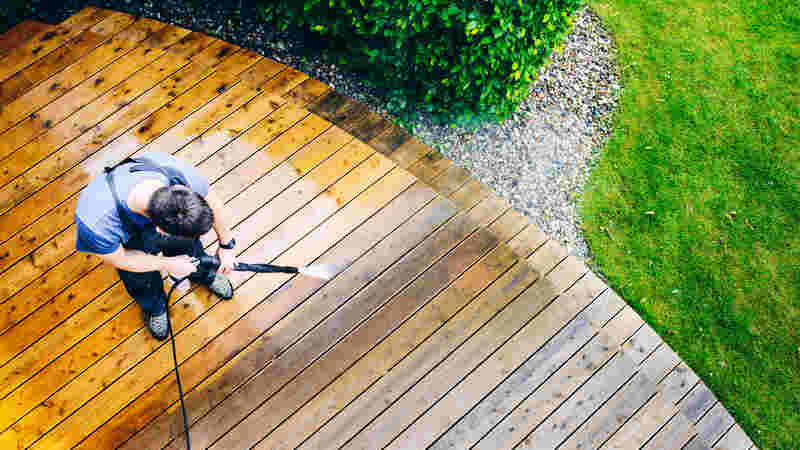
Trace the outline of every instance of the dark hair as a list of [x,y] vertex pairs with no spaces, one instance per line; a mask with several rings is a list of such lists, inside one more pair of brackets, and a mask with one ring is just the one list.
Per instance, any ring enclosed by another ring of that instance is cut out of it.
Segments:
[[154,192],[148,203],[147,212],[152,222],[168,234],[188,238],[197,238],[209,231],[214,223],[213,211],[203,197],[183,186],[163,186]]

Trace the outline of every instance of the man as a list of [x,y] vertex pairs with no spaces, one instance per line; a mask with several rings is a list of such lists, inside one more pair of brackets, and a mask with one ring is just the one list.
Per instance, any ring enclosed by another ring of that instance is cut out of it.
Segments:
[[77,231],[76,247],[78,251],[94,253],[116,268],[127,291],[145,313],[145,321],[155,339],[162,340],[169,336],[166,297],[160,271],[168,272],[174,281],[194,273],[197,269],[190,259],[205,254],[199,238],[213,227],[220,242],[217,254],[221,263],[218,271],[204,276],[192,275],[189,280],[208,286],[212,292],[224,299],[233,298],[233,287],[227,276],[232,270],[236,261],[230,216],[225,206],[209,189],[209,183],[196,169],[184,161],[169,154],[152,152],[126,160],[92,181],[82,193],[75,212]]

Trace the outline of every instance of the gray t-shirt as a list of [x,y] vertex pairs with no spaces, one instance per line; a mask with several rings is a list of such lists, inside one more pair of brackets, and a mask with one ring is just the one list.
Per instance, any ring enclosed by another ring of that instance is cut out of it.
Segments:
[[[130,237],[129,233],[125,230],[104,172],[93,180],[83,191],[78,201],[75,213],[75,220],[77,227],[76,250],[100,254],[109,254],[117,250],[120,245],[128,241]],[[134,164],[125,164],[118,167],[113,173],[118,196],[129,217],[137,227],[143,228],[152,224],[148,218],[132,211],[127,205],[127,198],[133,187],[145,180],[156,179],[168,182],[166,177],[159,172],[143,171],[130,173],[128,169]],[[186,161],[167,153],[151,152],[135,155],[134,158],[145,157],[160,165],[174,168],[182,173],[187,180],[191,189],[203,197],[207,196],[209,189],[208,180],[195,168]]]

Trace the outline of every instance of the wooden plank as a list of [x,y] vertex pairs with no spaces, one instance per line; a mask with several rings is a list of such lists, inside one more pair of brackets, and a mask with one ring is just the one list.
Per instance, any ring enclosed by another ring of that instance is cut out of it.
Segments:
[[[527,219],[512,209],[508,209],[498,220],[489,227],[489,231],[499,236],[504,242],[509,243],[515,236],[523,231],[529,224]],[[522,256],[527,258],[527,255]],[[514,248],[510,248],[514,251]]]
[[[418,160],[432,151],[429,147],[416,138],[411,138],[401,145],[389,155],[398,165],[400,167],[406,169],[418,161]],[[375,137],[369,143],[375,148],[373,144]]]
[[[531,429],[537,427],[584,383],[606,364],[617,353],[620,343],[626,339],[630,334],[615,334],[627,332],[625,328],[609,326],[619,319],[619,314],[615,315],[625,304],[608,289],[589,307],[589,314],[599,314],[602,318],[613,316],[609,323],[604,324],[599,319],[592,327],[605,327],[581,351],[573,356],[550,377],[547,383],[543,384],[507,415],[502,410],[494,413],[505,416],[484,436],[476,435],[474,439],[480,439],[476,448],[510,448],[523,439]],[[593,312],[595,308],[601,311],[597,313]],[[577,406],[583,406],[582,400]]]
[[698,432],[698,437],[702,439],[709,447],[713,447],[716,443],[735,423],[733,418],[721,402],[717,402],[700,421],[695,425]]
[[702,438],[699,437],[699,435],[695,435],[694,439],[693,439],[681,450],[709,450],[711,449]]
[[[666,344],[662,342],[660,346],[654,351],[651,354],[642,364],[648,371],[648,376],[655,382],[661,384],[666,376],[676,368],[680,362],[680,358]],[[662,386],[661,391],[664,391],[664,386]]]
[[[666,401],[663,397],[663,393],[659,387],[655,395],[627,422],[607,441],[600,448],[607,449],[621,450],[638,449],[644,443],[648,442],[678,411],[676,406]],[[676,448],[674,447],[661,447],[665,448]]]
[[568,436],[588,417],[592,414],[618,389],[627,382],[635,371],[635,363],[622,353],[618,353],[613,359],[589,380],[571,397],[520,443],[519,448],[554,448]]
[[[369,111],[357,122],[353,124],[349,131],[357,138],[365,142],[372,140],[391,128],[392,123],[379,114]],[[392,158],[395,162],[397,161],[393,158]]]
[[455,191],[471,179],[471,174],[467,170],[452,164],[445,172],[431,181],[430,185],[442,195],[446,196]]
[[[288,351],[280,356],[292,361],[288,375],[299,371],[335,343],[333,348],[300,375],[305,382],[294,382],[290,390],[282,390],[269,401],[293,403],[308,395],[321,383],[320,388],[329,382],[331,377],[362,355],[378,340],[393,328],[390,321],[406,315],[396,312],[406,310],[428,299],[461,273],[474,260],[475,254],[483,254],[491,243],[476,235],[458,244],[477,227],[468,214],[461,214],[451,221],[424,244],[405,256],[388,271],[383,273],[378,280],[360,292]],[[240,400],[227,407],[218,407],[206,418],[216,425],[202,435],[200,443],[226,432],[231,425],[236,425],[235,431],[226,433],[217,445],[234,440],[240,442],[260,439],[265,427],[261,425],[252,427],[253,423],[273,423],[277,418],[274,414],[291,409],[282,407],[273,410],[268,403],[261,404]],[[240,398],[248,392],[273,392],[289,380],[281,369],[270,367],[230,398]],[[236,419],[251,411],[254,407],[258,408],[237,426]],[[448,270],[426,270],[431,265]],[[294,392],[294,385],[304,387],[300,392]],[[453,246],[457,246],[453,253],[445,255]],[[287,363],[279,363],[278,367],[287,367]],[[355,326],[354,332],[346,334],[349,329]],[[399,171],[411,179],[410,175],[404,171]],[[279,375],[272,372],[280,369]],[[358,324],[370,316],[368,321]],[[358,344],[364,340],[368,344]],[[376,310],[378,314],[370,317]]]
[[54,26],[32,20],[25,20],[4,33],[0,38],[0,57],[6,56],[8,52],[22,44],[36,35],[52,28]]
[[681,362],[664,380],[664,394],[666,399],[674,404],[678,404],[697,383],[699,379],[695,373],[687,366]]
[[[89,403],[67,419],[64,424],[53,430],[34,446],[73,445],[91,432],[93,428],[100,425],[116,411],[171,370],[168,348],[160,344],[157,355],[143,361],[135,370],[127,373],[123,379],[102,392]],[[225,302],[216,306],[212,313],[203,315],[201,320],[192,324],[193,329],[208,330],[200,333],[194,332],[179,334],[178,339],[182,350],[178,360],[183,360],[203,346],[220,331],[227,327],[250,307],[240,310],[244,305],[241,299],[237,302]],[[256,256],[263,251],[263,245],[270,244],[273,248],[292,245],[289,236],[302,237],[303,233],[296,235],[301,226],[312,227],[325,217],[320,211],[327,210],[336,205],[327,194],[318,201],[305,207],[302,211],[311,211],[317,214],[297,214],[295,220],[288,221],[283,225],[293,232],[281,239],[261,240],[259,245],[247,250],[245,256]],[[100,385],[92,376],[94,368],[77,379],[80,383],[72,383],[49,401],[58,404],[60,408],[74,404],[69,398],[74,395],[85,396],[87,389],[80,387],[86,383]],[[372,170],[369,174],[357,169],[339,182],[344,186],[352,186],[348,192],[354,196],[361,185],[368,184],[386,170]],[[52,407],[47,410],[37,408],[22,420],[32,423],[26,428],[39,429],[43,427],[32,425],[44,419],[49,423],[47,416],[57,419],[61,416]],[[193,312],[184,308],[172,307],[175,312],[173,320],[177,328],[182,327],[183,320],[193,317]],[[105,364],[104,373],[113,374],[113,378],[117,377],[119,364],[128,364],[127,354],[116,357],[121,359],[114,364]],[[184,301],[199,301],[208,302],[210,295],[206,292],[201,299],[193,292],[184,297]],[[238,287],[243,278],[237,271],[232,278]],[[133,348],[147,347],[147,341],[152,341],[149,336]],[[241,240],[254,239],[252,233],[245,232]],[[129,338],[126,343],[136,344]],[[139,332],[139,336],[145,336],[146,332]],[[19,428],[19,422],[12,430]],[[103,384],[108,385],[108,381],[103,380]],[[249,225],[254,220],[247,220]],[[43,416],[35,421],[36,416]],[[127,353],[135,350],[129,349]]]
[[648,377],[644,371],[638,371],[631,380],[616,393],[597,411],[568,438],[561,446],[565,449],[575,450],[585,448],[598,448],[624,424],[648,401],[658,392],[657,384]]
[[4,62],[0,69],[0,82],[7,80],[11,76],[42,58],[68,41],[111,15],[111,11],[88,8],[71,17],[68,21],[49,30],[40,32],[21,45],[13,49],[3,58]]
[[[104,346],[102,344],[99,348],[97,344],[87,347],[91,349],[92,356],[91,358],[87,355],[83,357],[76,357],[78,362],[75,362],[75,358],[71,357],[65,360],[62,358],[63,364],[58,364],[55,366],[51,366],[53,370],[57,370],[60,365],[66,364],[70,369],[70,375],[74,374],[73,370],[78,366],[83,366],[84,368],[90,359],[92,361],[103,355],[98,350]],[[42,346],[41,350],[32,353],[36,355],[35,364],[39,364],[49,361],[41,355],[54,352],[54,354],[58,354],[58,345],[54,346],[51,341],[50,345],[45,342],[46,345]],[[31,389],[24,390],[23,394],[28,398],[34,398],[33,403],[36,403],[35,399],[39,399],[43,395],[48,395],[54,387],[61,386],[58,382],[45,383],[46,389],[50,389],[43,394],[39,391],[35,391],[39,394],[33,394]],[[112,271],[104,278],[105,282],[100,282],[97,280],[93,280],[94,282],[89,286],[98,286],[100,287],[107,286],[116,281],[116,277]],[[74,342],[75,339],[81,337],[79,336],[59,337],[54,335],[52,336],[48,336],[48,340],[56,339],[55,342]],[[99,320],[103,320],[106,314],[99,314],[99,318],[91,319],[91,315],[83,320],[90,320],[90,323]],[[117,308],[124,307],[130,309],[130,303],[126,300],[118,304]],[[84,326],[78,327],[81,329],[94,329],[86,324],[85,323]],[[104,313],[104,309],[108,309],[108,306],[104,307],[100,305],[100,313]],[[118,286],[119,290],[122,294],[123,299],[127,299],[120,287]],[[243,206],[239,208],[242,211],[247,211],[248,207]],[[107,338],[101,341],[104,345],[108,345]],[[20,371],[18,367],[12,371],[12,373]],[[210,161],[203,164],[208,165],[214,164]],[[137,313],[134,307],[132,313]],[[13,361],[16,365],[17,360]]]
[[715,444],[713,448],[720,450],[749,450],[753,445],[753,443],[738,424],[734,424],[728,432]]
[[682,412],[692,423],[696,424],[702,417],[718,401],[711,391],[701,382],[697,384],[680,404],[680,408]]
[[126,28],[134,22],[135,18],[129,14],[113,12],[109,17],[75,37],[25,69],[15,74],[0,84],[0,103],[7,105],[20,97],[39,84],[44,82],[57,73],[107,41],[115,34]]
[[[515,386],[503,383],[507,375],[522,367],[524,371],[543,364],[555,355],[559,346],[545,347],[546,343],[569,323],[605,289],[604,283],[590,274],[581,279],[496,351],[485,360],[479,360],[479,366],[472,372],[474,364],[453,366],[453,373],[441,372],[435,377],[435,372],[410,392],[418,391],[427,399],[439,398],[435,405],[395,438],[387,448],[421,448],[432,444],[440,434],[454,424],[475,405],[496,388],[508,396],[512,394]],[[567,329],[565,340],[586,341],[594,334],[587,319],[583,324]],[[556,279],[556,273],[564,271],[564,280],[568,280],[566,273],[571,272],[571,277],[585,272],[585,268],[568,260],[553,271],[551,279]],[[466,368],[470,372],[468,376],[460,380],[455,387],[451,388],[454,379],[458,380],[457,369],[462,371]],[[567,359],[579,346],[565,352],[563,359]],[[379,420],[388,421],[382,415]],[[524,366],[527,360],[531,366]]]
[[650,354],[658,346],[662,343],[660,338],[649,325],[643,324],[635,334],[627,341],[625,343],[623,347],[629,357],[633,358],[640,365]]
[[[181,104],[190,110],[202,104],[217,95],[217,86],[221,80],[212,78],[201,83],[189,91],[189,95],[170,103],[169,99],[174,98],[167,93],[148,99],[154,102],[167,102],[166,107],[150,116],[144,124],[135,131],[144,137],[153,125],[167,126],[174,124],[175,120],[183,117],[172,115],[169,109],[177,103]],[[64,165],[71,164],[67,161],[67,156],[62,152],[59,157],[61,159],[47,160],[36,168],[42,168],[33,173],[48,172],[59,172],[59,164]],[[91,144],[83,146],[79,145],[86,139],[79,139],[69,146],[68,149],[78,154],[75,159],[81,157],[80,152],[86,151],[86,148],[95,149],[106,143],[99,140],[93,140]],[[190,76],[186,73],[182,73],[187,85],[180,85],[176,82],[167,86],[176,87],[176,93],[188,88],[194,83],[193,78],[204,74],[197,74]],[[73,178],[69,183],[61,183],[60,186],[66,186],[65,192],[61,195],[68,195],[81,187]],[[66,174],[68,178],[77,172],[81,172],[87,179],[90,175],[79,167],[67,170]],[[146,110],[142,111],[142,107],[131,110],[141,115],[149,112],[151,107],[147,106]],[[118,140],[106,147],[106,151],[111,151],[122,142]],[[131,146],[129,142],[125,142],[123,151],[129,151]],[[119,133],[111,132],[108,139],[115,139]],[[110,125],[107,131],[112,131],[114,125]],[[133,117],[128,121],[135,121],[138,117]],[[54,169],[50,170],[51,165],[55,165]],[[43,204],[37,207],[45,207]]]
[[[464,273],[460,278],[423,307],[388,337],[317,395],[267,437],[259,446],[273,448],[294,448],[310,434],[346,405],[364,389],[382,376],[458,313],[517,262],[514,256],[507,247],[500,245]],[[511,285],[506,285],[506,289],[512,289]]]
[[[678,411],[671,418],[662,429],[658,431],[653,438],[642,447],[643,450],[648,450],[675,449],[682,448],[692,437],[696,435],[696,431],[683,414]],[[663,399],[667,404],[673,404],[665,398]]]
[[[110,165],[127,156],[132,149],[126,144],[124,152],[116,159],[104,157],[108,155],[114,156],[114,153],[100,153],[97,159],[95,154],[82,164],[83,170],[77,168],[36,194],[31,200],[40,200],[32,204],[47,211],[47,202],[87,184],[92,175],[105,165]],[[221,117],[230,112],[230,108],[240,105],[243,99],[250,95],[246,92],[239,92],[235,95],[230,95],[226,93],[214,100],[195,117],[190,126],[176,128],[171,131],[179,134],[183,133],[182,138],[187,142],[194,138]],[[146,138],[158,131],[160,120],[150,122],[150,130],[145,133],[138,133],[133,137],[140,138]],[[265,101],[252,103],[251,107],[270,108],[276,101],[270,98]],[[35,216],[38,211],[31,211],[32,206],[30,204],[23,211]],[[221,109],[212,107],[218,104],[226,105]],[[163,140],[155,140],[154,144],[164,144]],[[178,112],[184,107],[176,105]],[[69,218],[68,222],[64,222],[64,226],[73,221]],[[100,160],[91,162],[92,158]],[[70,248],[75,246],[71,243]]]
[[209,66],[215,66],[232,54],[240,52],[242,48],[238,46],[222,41],[217,40],[200,52],[190,57],[193,62]]
[[316,79],[309,78],[300,85],[300,89],[293,90],[292,92],[288,93],[284,96],[291,104],[298,105],[304,105],[315,100],[321,96],[326,94],[331,90],[328,86]]
[[[48,198],[51,202],[61,196],[80,189],[89,182],[90,177],[100,173],[99,169],[106,165],[112,165],[130,154],[132,150],[138,151],[142,148],[141,144],[132,147],[128,139],[119,139],[106,148],[107,152],[102,152],[94,155],[33,196],[34,204],[46,211]],[[19,240],[11,241],[6,251],[9,255],[4,259],[15,262],[26,255],[36,243],[36,235],[46,240],[61,227],[70,226],[63,234],[71,237],[72,243],[58,248],[57,254],[66,256],[74,250],[74,229],[72,229],[72,213],[77,196],[73,196],[69,204],[58,208],[42,217],[27,231],[19,235]],[[183,142],[189,141],[204,132],[233,109],[241,105],[258,93],[251,90],[233,92],[232,90],[214,99],[181,125],[170,129],[170,135],[180,134]],[[197,95],[183,96],[172,103],[172,108],[163,109],[148,118],[148,129],[144,132],[142,127],[130,133],[131,138],[157,145],[168,143],[163,139],[151,140],[183,116],[173,114],[172,111],[191,111],[193,102],[199,103],[216,94],[216,83],[209,86],[208,94],[203,94],[203,82],[193,92]],[[45,269],[41,257],[37,257],[37,270],[25,273],[25,266],[15,266],[12,271],[3,274],[0,280],[13,280],[25,282]],[[16,320],[31,311],[31,307],[20,308],[16,306],[16,310],[10,313],[9,320]],[[4,299],[15,292],[13,288],[19,283],[0,283]],[[266,113],[274,100],[270,98],[268,102],[252,102],[251,107]],[[165,145],[159,148],[171,148],[176,151],[182,147]],[[86,260],[86,265],[99,263],[99,260],[90,261]],[[34,299],[51,297],[25,296],[24,298]],[[60,278],[52,277],[55,286],[64,286],[55,282]],[[49,283],[40,283],[32,286],[43,286]],[[3,305],[4,309],[14,305]],[[37,305],[42,303],[31,301]],[[49,247],[45,249],[56,251]],[[74,306],[79,307],[77,301]],[[30,212],[30,206],[26,211]]]
[[[515,369],[483,399],[462,416],[445,432],[437,438],[442,431],[437,429],[427,440],[435,440],[430,449],[467,448],[476,443],[520,403],[539,387],[588,342],[592,340],[597,330],[617,312],[609,303],[609,297],[605,296],[597,299],[574,318],[542,347],[534,352],[525,362]],[[415,441],[419,442],[419,437],[415,437]],[[616,307],[621,309],[621,304]]]
[[548,240],[547,236],[539,230],[539,228],[531,224],[523,230],[513,239],[509,243],[509,245],[516,254],[521,255],[529,254]]
[[443,172],[453,165],[452,161],[444,157],[440,152],[432,151],[406,169],[408,170],[422,181],[430,184],[431,182],[438,174]]
[[[279,335],[272,339],[258,336],[268,330],[287,312],[293,310],[291,315],[306,314],[310,303],[304,300],[310,295],[321,296],[317,291],[324,282],[311,279],[301,280],[280,291],[249,313],[214,343],[187,362],[193,374],[183,385],[192,389],[192,383],[204,383],[186,396],[192,420],[202,416],[263,365],[277,352]],[[426,203],[433,199],[433,195],[415,187],[371,218],[366,217],[387,204],[396,194],[397,180],[391,175],[367,190],[360,198],[370,197],[370,208],[364,208],[364,202],[353,202],[337,213],[324,229],[317,228],[308,238],[317,243],[316,252],[333,245],[342,232],[357,227],[361,220],[367,219],[366,223],[332,248],[322,259],[326,262],[333,262],[339,267],[347,267],[369,248]],[[145,425],[147,419],[167,408],[175,399],[175,395],[164,395],[175,390],[174,379],[168,378],[135,402],[120,416],[115,417],[108,425],[101,428],[100,433],[113,437],[114,447],[120,442],[118,429],[131,430],[133,422]],[[173,410],[163,415],[125,444],[126,448],[142,448],[160,448],[172,438],[177,436],[177,428],[170,426],[178,419]],[[113,446],[108,438],[100,439],[96,432],[90,440],[90,448]],[[294,321],[296,325],[306,326],[319,318],[317,313],[304,320]],[[339,286],[352,270],[347,269],[331,284]],[[215,370],[219,374],[204,381],[205,372]],[[244,356],[232,359],[240,350]],[[345,155],[343,161],[353,157]],[[291,345],[291,340],[282,345]],[[333,288],[330,284],[325,289]]]
[[[398,239],[389,237],[396,228],[401,227],[395,236],[403,236],[411,242],[423,239],[423,231],[419,231],[416,238],[413,233],[397,235],[403,231],[413,231],[413,224],[426,223],[435,224],[448,218],[442,199],[435,201],[434,193],[417,182],[373,216],[325,254],[321,261],[330,261],[347,267],[334,279],[292,313],[295,317],[299,314],[311,314],[308,323],[319,320],[321,314],[321,299],[338,299],[347,294],[333,295],[338,289],[351,289],[358,283],[369,282],[363,278],[363,268],[375,269],[372,265],[363,263],[377,250],[371,246],[384,239]],[[270,349],[282,347],[268,334],[251,341],[239,356],[229,361],[218,370],[221,376],[209,378],[186,395],[187,408],[192,423],[215,406],[262,367],[267,364],[274,353]],[[160,448],[171,440],[177,437],[182,424],[182,419],[176,410],[161,415],[121,448]],[[309,296],[297,294],[302,282],[290,287],[291,291],[280,295],[285,298],[304,299]],[[247,329],[256,331],[267,330],[268,317],[252,315],[261,327],[248,326]],[[174,395],[164,395],[157,392],[159,398],[174,399]],[[362,251],[359,259],[352,256],[356,250]],[[275,314],[275,306],[269,306],[270,314]],[[292,323],[299,325],[304,322],[296,318]],[[128,420],[114,420],[120,423],[129,424]],[[378,263],[390,263],[385,258]],[[273,300],[270,305],[279,303]],[[382,247],[388,244],[378,243]],[[363,253],[369,247],[368,253]]]
[[394,123],[391,128],[378,136],[369,141],[369,144],[377,151],[393,159],[393,153],[405,144],[413,139],[412,135],[410,134],[400,126]]
[[[679,360],[675,354],[665,344],[658,347],[642,365],[641,372],[655,385],[655,394],[650,400],[637,403],[635,407],[643,407],[632,416],[618,406],[613,409],[609,408],[610,402],[601,412],[606,416],[615,416],[618,422],[631,418],[614,433],[607,433],[612,436],[603,444],[603,448],[628,448],[649,441],[651,437],[657,433],[678,410],[674,404],[665,400],[663,394],[664,385],[660,383],[664,376],[668,373],[678,364]],[[630,406],[631,398],[619,401]],[[603,426],[608,430],[612,430],[612,425],[607,424]],[[601,434],[605,431],[595,431],[596,434]],[[599,421],[602,419],[591,419]]]
[[[4,132],[48,104],[62,97],[75,87],[124,56],[132,56],[131,52],[135,47],[136,41],[123,39],[119,36],[130,30],[140,30],[140,34],[145,36],[156,29],[150,28],[150,22],[143,20],[139,20],[130,27],[102,43],[90,53],[51,77],[47,83],[40,84],[4,107],[0,119],[0,132]],[[90,80],[85,87],[90,89],[105,86],[109,89],[116,84],[113,76],[105,75],[101,81]],[[82,102],[88,103],[104,91],[99,91],[95,96],[87,98],[91,92],[85,92],[78,96]],[[2,154],[7,155],[10,151],[6,145]],[[50,120],[55,123],[53,117],[47,116],[45,120]],[[22,137],[18,134],[16,139],[31,139]],[[25,143],[18,141],[17,147]],[[138,69],[134,63],[131,67]]]
[[[553,270],[560,275],[539,280],[483,329],[450,357],[430,373],[421,373],[409,378],[408,382],[423,381],[415,385],[413,390],[392,404],[388,413],[384,412],[378,419],[358,434],[348,443],[348,447],[353,446],[360,448],[364,446],[383,445],[389,442],[395,436],[394,427],[406,424],[417,415],[411,412],[431,402],[437,391],[433,386],[427,386],[438,380],[448,380],[452,383],[457,381],[461,375],[454,375],[460,370],[473,367],[529,322],[531,317],[537,315],[555,297],[581,275],[572,272],[576,267],[570,263],[565,263]],[[561,261],[560,255],[554,255],[543,265],[532,266],[534,270],[541,273]],[[396,399],[396,394],[383,393],[387,398],[376,403],[383,405]],[[406,364],[414,364],[413,358]],[[404,409],[408,413],[400,414]],[[430,368],[426,363],[422,366]],[[350,429],[350,433],[358,431]],[[571,273],[573,278],[569,279]]]
[[[47,183],[68,169],[95,152],[109,141],[115,138],[201,81],[213,74],[213,70],[201,65],[190,64],[185,66],[171,58],[162,58],[152,64],[158,67],[161,60],[167,64],[142,82],[142,86],[131,87],[131,93],[116,88],[97,100],[90,106],[79,111],[18,151],[4,161],[6,165],[0,183],[8,183],[0,192],[0,209],[4,212],[16,205]],[[120,93],[125,100],[119,100]],[[55,153],[55,158],[47,158]],[[7,194],[10,189],[14,194]]]
[[168,25],[149,35],[143,40],[141,45],[153,49],[166,49],[192,32],[190,30],[168,24]]

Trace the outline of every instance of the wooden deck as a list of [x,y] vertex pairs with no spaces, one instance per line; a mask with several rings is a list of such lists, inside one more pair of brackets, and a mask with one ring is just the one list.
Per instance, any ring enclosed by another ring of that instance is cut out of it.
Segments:
[[[702,382],[620,298],[583,265],[464,171],[376,114],[292,68],[196,32],[125,14],[88,8],[58,26],[26,22],[0,37],[0,333],[0,448],[64,449],[69,448],[181,449],[185,444],[169,345],[152,339],[112,268],[91,255],[75,253],[73,211],[81,189],[106,166],[142,151],[170,151],[197,166],[234,213],[241,260],[297,265],[321,262],[337,264],[341,271],[330,283],[298,276],[234,274],[235,299],[220,302],[202,286],[170,299],[194,448],[409,449],[555,449],[751,449],[753,444]],[[211,253],[217,245],[210,234],[203,239]]]

